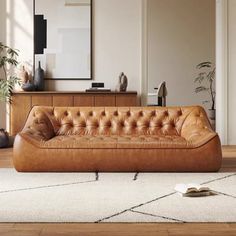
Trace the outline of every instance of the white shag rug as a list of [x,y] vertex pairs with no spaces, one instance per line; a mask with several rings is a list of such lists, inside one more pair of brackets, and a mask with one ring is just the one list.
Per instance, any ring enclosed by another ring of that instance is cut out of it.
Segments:
[[[99,223],[106,222],[217,222],[236,222],[236,173],[143,173],[18,173],[13,169],[0,169],[0,222],[95,222]],[[206,197],[188,198],[184,198],[174,191],[175,184],[180,183],[189,183],[194,182],[208,186],[215,191],[216,195]]]

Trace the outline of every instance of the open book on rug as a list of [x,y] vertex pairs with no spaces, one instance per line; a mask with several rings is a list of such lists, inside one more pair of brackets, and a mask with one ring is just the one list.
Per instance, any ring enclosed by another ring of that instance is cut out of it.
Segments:
[[191,183],[187,184],[177,184],[175,187],[175,191],[176,191],[180,194],[185,197],[194,197],[205,196],[209,196],[211,193],[211,189],[208,187],[199,185],[199,184],[194,183]]

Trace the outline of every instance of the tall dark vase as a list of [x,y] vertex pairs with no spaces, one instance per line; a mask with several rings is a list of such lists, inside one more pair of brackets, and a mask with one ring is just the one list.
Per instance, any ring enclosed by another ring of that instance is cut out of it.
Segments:
[[36,91],[43,91],[44,89],[44,71],[41,67],[41,62],[39,61],[38,67],[35,72],[35,76],[34,81]]

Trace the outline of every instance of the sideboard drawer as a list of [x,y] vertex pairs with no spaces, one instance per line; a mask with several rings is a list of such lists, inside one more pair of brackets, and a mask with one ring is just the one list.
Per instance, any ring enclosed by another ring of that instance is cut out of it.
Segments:
[[116,106],[116,96],[114,95],[99,95],[95,96],[95,106]]
[[75,95],[74,98],[74,106],[83,106],[81,107],[88,106],[94,106],[94,97],[93,95],[89,95],[83,94],[85,95]]
[[31,97],[32,99],[32,106],[52,106],[52,96],[50,95],[35,95]]
[[116,98],[116,106],[137,106],[138,102],[137,96],[131,95],[117,95]]
[[57,106],[61,107],[66,106],[73,106],[73,95],[66,95],[68,96],[62,95],[54,95],[52,96],[53,98],[53,103],[52,105],[56,107]]

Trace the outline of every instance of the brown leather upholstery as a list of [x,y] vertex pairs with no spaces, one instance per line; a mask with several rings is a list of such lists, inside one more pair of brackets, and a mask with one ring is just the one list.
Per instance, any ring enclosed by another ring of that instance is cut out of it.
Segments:
[[19,171],[216,171],[220,169],[222,157],[220,141],[218,136],[211,128],[204,109],[198,106],[194,107],[134,107],[130,108],[114,107],[38,107],[33,108],[30,113],[24,128],[16,137],[14,147],[14,162],[15,168]]

